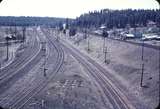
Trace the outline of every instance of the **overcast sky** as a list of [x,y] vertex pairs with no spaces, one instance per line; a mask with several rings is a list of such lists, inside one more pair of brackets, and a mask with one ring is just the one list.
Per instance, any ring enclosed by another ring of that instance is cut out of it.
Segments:
[[154,0],[3,0],[3,1],[0,5],[0,16],[41,16],[58,17],[73,18],[77,17],[81,14],[85,13],[89,11],[104,9],[108,8],[111,9],[126,9],[130,8],[137,9],[157,9],[158,7],[158,3]]

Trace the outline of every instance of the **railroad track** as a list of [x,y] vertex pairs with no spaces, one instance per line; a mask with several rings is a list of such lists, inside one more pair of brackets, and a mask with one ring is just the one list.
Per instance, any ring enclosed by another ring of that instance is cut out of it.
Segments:
[[[29,57],[28,58],[30,57],[28,56],[32,54],[26,54],[30,52],[31,52],[31,51],[33,48],[35,52],[35,50],[38,51],[34,48],[37,48],[37,43],[35,42],[35,38],[32,37],[30,38],[31,42],[27,48],[27,50],[26,48],[21,57],[23,58],[18,58],[15,60],[9,65],[3,68],[1,68],[2,72],[8,72],[9,68],[14,68],[18,65],[15,65],[18,63],[19,64],[23,62],[25,58]],[[0,73],[1,76],[3,73]],[[22,60],[22,61],[21,62],[21,60]]]
[[[130,102],[125,95],[121,92],[119,88],[118,88],[113,84],[112,83],[108,76],[106,72],[107,72],[106,70],[102,69],[102,67],[97,63],[88,57],[87,57],[76,49],[70,45],[68,45],[63,39],[63,44],[62,44],[65,49],[67,49],[68,52],[72,54],[75,59],[79,61],[84,68],[88,71],[90,76],[95,80],[100,87],[103,92],[100,92],[104,94],[105,95],[100,97],[102,98],[104,103],[106,106],[107,107],[105,99],[108,99],[112,105],[113,107],[113,109],[136,109]],[[66,46],[67,44],[68,46],[68,47]]]
[[[24,51],[26,55],[24,55],[24,58],[22,53],[22,58],[19,59],[19,58],[11,63],[12,64],[8,66],[3,69],[2,70],[0,77],[0,84],[1,90],[0,90],[3,95],[3,93],[7,89],[6,86],[7,84],[9,88],[9,85],[8,84],[10,83],[11,79],[16,79],[14,78],[15,76],[17,80],[17,76],[20,77],[25,73],[21,73],[25,70],[25,72],[30,69],[25,69],[23,68],[29,64],[31,60],[35,60],[33,59],[38,55],[40,55],[40,53],[39,53],[41,48],[40,44],[36,43],[37,41],[35,43],[35,38],[31,38],[32,42],[28,48],[26,48],[28,49]],[[36,53],[33,52],[32,54],[34,55],[29,56],[29,54],[26,54],[29,52],[30,53],[33,48],[33,51],[38,52]],[[0,102],[1,105],[3,100],[3,99],[1,97]],[[38,38],[37,40],[39,40]],[[36,60],[38,60],[37,58]],[[4,88],[5,90],[3,90]],[[13,70],[14,69],[16,70]]]
[[[25,70],[25,72],[29,70],[30,69],[24,69],[25,67],[26,66],[30,64],[33,59],[35,59],[36,56],[40,55],[40,51],[41,47],[38,43],[33,43],[33,44],[28,50],[27,49],[25,54],[24,52],[24,57],[19,58],[11,63],[12,64],[8,66],[1,70],[0,79],[0,85],[1,89],[5,88],[3,87],[7,85],[5,84],[8,84],[8,81],[12,79],[16,76],[20,76],[19,77],[23,74],[25,73],[20,73]],[[33,52],[33,56],[32,54],[30,57],[30,53]],[[2,94],[3,92],[3,91],[2,89],[1,92]],[[33,51],[31,50],[33,49]],[[35,53],[36,52],[38,53]]]
[[[8,80],[9,79],[11,78],[17,77],[17,74],[19,74],[19,72],[23,72],[23,70],[20,69],[24,69],[26,71],[24,68],[21,68],[17,70],[17,72],[14,72],[14,73],[6,77],[6,80],[4,80],[3,82]],[[36,62],[41,59],[40,58],[34,58],[38,56],[40,57],[41,56],[41,53],[38,52],[38,53],[32,57],[32,59],[30,60],[29,62],[27,61],[27,63],[25,63],[25,65],[24,65],[26,67],[30,63],[30,61],[34,61]],[[4,106],[10,101],[14,99],[6,99],[6,100],[3,100],[4,99],[0,100],[0,104]],[[3,96],[4,98],[9,98],[12,95],[8,94],[8,95],[5,95]],[[19,94],[19,90],[17,89],[17,91],[12,96],[15,96]],[[26,87],[23,89],[23,92]],[[30,70],[29,68],[28,70]],[[14,97],[11,97],[14,98]],[[35,59],[36,59],[36,60]],[[19,76],[19,75],[18,75]],[[4,79],[5,79],[5,78]],[[3,83],[2,84],[3,84]],[[5,84],[5,83],[4,83]],[[27,84],[28,85],[28,84]],[[25,86],[26,86],[26,85]],[[7,100],[7,101],[6,101]]]
[[33,85],[33,87],[25,88],[20,92],[14,96],[11,102],[7,104],[6,105],[5,107],[12,109],[19,109],[23,108],[32,97],[37,95],[38,93],[39,92],[48,84],[53,77],[55,77],[56,73],[57,74],[61,67],[63,63],[64,59],[64,53],[62,49],[54,43],[47,37],[49,45],[50,46],[54,47],[56,50],[58,54],[58,58],[57,58],[55,67],[54,72],[54,73],[52,72],[47,80],[43,78],[36,79],[31,82],[35,83]]

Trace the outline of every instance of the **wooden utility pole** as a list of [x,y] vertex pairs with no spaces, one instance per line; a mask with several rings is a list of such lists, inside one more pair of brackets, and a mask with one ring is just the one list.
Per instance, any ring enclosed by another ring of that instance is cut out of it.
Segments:
[[140,86],[143,87],[143,81],[144,69],[144,41],[142,41],[142,58],[141,56],[142,68],[141,77]]
[[87,29],[85,27],[84,34],[84,39],[87,39],[87,50],[89,53],[90,49],[90,45],[89,34],[87,33]]
[[[0,74],[1,72],[1,64],[2,58],[0,58]],[[4,52],[0,51],[0,57],[4,56],[3,55],[2,53]]]
[[56,34],[57,32],[56,37],[57,35],[56,39],[58,43],[60,39],[60,33],[61,33],[59,28],[57,26],[56,31],[57,31]]
[[[156,109],[159,109],[160,108],[160,44],[159,44],[159,104],[158,104],[158,107]],[[157,24],[159,28],[160,29],[160,22],[159,21],[157,21]],[[156,0],[159,3],[159,10],[160,10],[160,0]],[[160,30],[159,30],[160,31]]]
[[41,42],[42,46],[42,51],[44,51],[43,57],[44,57],[43,70],[43,76],[46,77],[47,75],[46,71],[48,70],[46,67],[46,42]]
[[17,29],[15,25],[15,27],[14,30],[15,28],[14,32],[15,38],[17,34]]
[[0,74],[1,72],[1,65],[2,67],[1,59],[0,61]]
[[90,50],[90,43],[89,36],[86,37],[88,37],[87,40],[87,49],[89,53]]
[[140,86],[143,87],[143,81],[144,69],[144,63],[142,61],[142,68],[141,79]]
[[[159,101],[158,108],[156,109],[160,108],[160,43],[159,45]],[[160,0],[157,0],[159,4],[159,11],[160,9]],[[160,21],[158,24],[159,30],[160,28]]]
[[105,56],[104,62],[107,63],[107,58],[106,60],[107,54],[107,48],[106,43],[106,39],[108,36],[108,32],[104,30],[105,28],[103,30],[103,34],[102,35],[104,36],[102,36],[104,40],[103,45],[103,52]]
[[26,27],[23,27],[23,31],[22,29],[23,33],[23,44],[25,41],[25,39]]
[[6,40],[6,46],[7,44],[6,48],[7,46],[7,51],[6,60],[8,60],[9,56],[9,45],[8,40],[9,42],[9,37],[7,35]]
[[44,59],[43,70],[44,77],[46,77],[47,76],[46,71],[47,71],[46,64],[46,55],[44,55]]
[[[156,108],[156,109],[160,109],[160,43],[159,46],[159,103],[157,107]],[[160,30],[160,22],[158,20],[157,23]],[[159,4],[159,10],[160,8],[160,0],[156,0]]]
[[159,103],[157,108],[155,109],[159,109],[160,107],[160,43],[159,46]]
[[84,32],[84,39],[87,39],[87,31],[85,27]]
[[105,54],[105,61],[103,62],[107,63],[107,47],[106,47],[104,52]]
[[103,37],[103,54],[105,51],[105,37]]

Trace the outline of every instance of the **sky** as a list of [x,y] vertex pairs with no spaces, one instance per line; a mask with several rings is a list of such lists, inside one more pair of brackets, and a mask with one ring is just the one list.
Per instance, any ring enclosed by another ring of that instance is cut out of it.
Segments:
[[3,0],[1,4],[0,5],[0,16],[33,16],[52,17],[60,17],[71,18],[75,18],[79,16],[84,13],[91,11],[103,9],[129,9],[127,8],[134,9],[156,9],[159,7],[158,3],[154,0]]

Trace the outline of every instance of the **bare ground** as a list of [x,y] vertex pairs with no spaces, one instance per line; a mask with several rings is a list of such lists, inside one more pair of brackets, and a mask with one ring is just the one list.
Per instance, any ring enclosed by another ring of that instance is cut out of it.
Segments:
[[104,109],[104,106],[102,102],[99,94],[98,91],[85,71],[81,66],[72,56],[67,53],[65,53],[65,60],[62,68],[58,73],[54,79],[48,84],[44,90],[30,101],[25,108],[26,109],[41,108],[41,107],[49,109],[94,109]]
[[[158,102],[158,86],[159,80],[158,76],[159,68],[159,59],[158,50],[153,49],[144,47],[144,69],[143,86],[145,87],[140,87],[140,80],[142,69],[142,63],[141,59],[142,53],[141,54],[142,48],[142,47],[127,43],[109,39],[106,40],[107,56],[107,63],[104,63],[103,41],[104,40],[100,37],[92,35],[89,36],[89,52],[88,49],[88,39],[83,39],[83,34],[79,33],[78,35],[72,37],[61,35],[60,34],[61,38],[65,39],[70,43],[86,54],[90,56],[95,60],[108,69],[109,69],[110,73],[114,75],[116,79],[124,85],[127,89],[131,93],[134,95],[143,102],[143,103],[148,105],[148,107],[154,108],[157,106]],[[160,45],[160,42],[156,42],[156,43]]]

